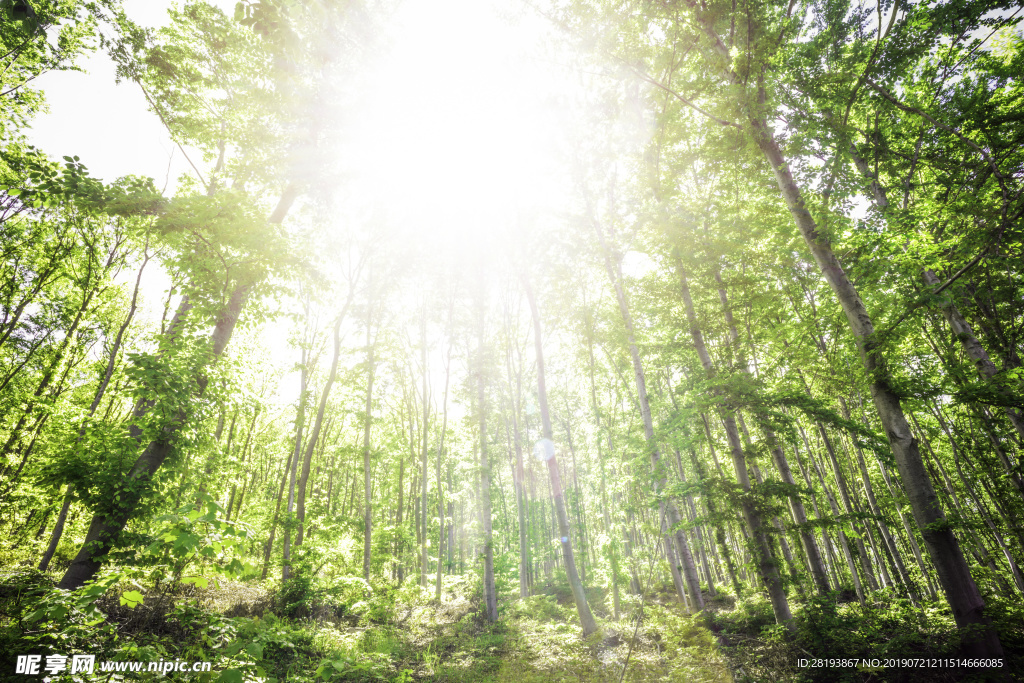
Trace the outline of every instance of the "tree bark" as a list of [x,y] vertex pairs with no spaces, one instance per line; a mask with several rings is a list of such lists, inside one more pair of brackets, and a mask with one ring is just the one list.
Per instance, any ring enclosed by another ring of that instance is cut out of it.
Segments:
[[[118,502],[111,509],[94,515],[81,549],[58,585],[65,590],[77,589],[94,576],[100,567],[99,559],[108,553],[149,488],[152,478],[173,450],[173,440],[189,416],[182,409],[162,429],[159,439],[150,442],[122,480],[117,483],[111,499]],[[213,361],[221,356],[230,338],[250,290],[250,286],[239,286],[234,290],[226,307],[218,318],[215,328],[211,336]],[[145,400],[136,409],[135,422],[130,429],[130,435],[138,444],[143,433],[138,423],[155,403]],[[190,306],[184,301],[169,329],[170,340],[174,339]],[[197,379],[197,395],[203,395],[208,379],[204,376]]]
[[486,618],[491,622],[498,621],[496,585],[494,575],[494,561],[492,527],[492,515],[490,491],[491,483],[490,463],[488,457],[488,440],[486,396],[484,320],[484,295],[482,289],[478,294],[477,308],[478,340],[477,365],[476,370],[478,424],[480,444],[480,492],[479,499],[481,523],[483,536],[483,553],[484,557],[483,582]]
[[[118,501],[114,509],[94,515],[82,547],[58,586],[64,589],[76,589],[95,576],[100,566],[99,558],[105,556],[115,542],[149,487],[149,483],[173,449],[172,441],[184,424],[188,416],[184,412],[180,412],[165,425],[159,438],[149,443],[126,476],[116,486],[112,499]],[[239,284],[234,289],[225,308],[218,317],[211,339],[212,347],[211,361],[215,361],[223,354],[252,288],[253,284]],[[292,184],[284,191],[268,221],[271,225],[281,223],[298,195],[298,188]],[[135,421],[129,431],[131,438],[141,445],[142,431],[137,424],[154,405],[152,401],[144,401],[136,408]],[[166,336],[166,341],[173,344],[179,331],[175,324],[180,325],[192,305],[184,298]],[[197,395],[202,395],[208,380],[204,375],[197,379]]]
[[[626,329],[630,356],[632,361],[640,411],[652,469],[656,482],[656,492],[661,493],[667,486],[667,475],[661,460],[661,454],[655,437],[644,369],[638,350],[631,313],[622,283],[621,258],[613,258],[601,225],[592,217],[593,224],[603,251],[606,271],[615,292],[623,323]],[[704,602],[695,565],[683,531],[679,526],[681,519],[675,501],[668,499],[663,501],[669,532],[674,535],[681,557],[686,588],[690,593],[690,602],[696,612],[704,611]]]
[[442,461],[445,451],[445,439],[447,427],[449,390],[451,371],[451,356],[453,344],[451,337],[451,325],[452,311],[450,307],[448,328],[449,342],[445,365],[445,385],[442,409],[442,422],[438,442],[435,476],[436,474],[437,501],[439,517],[439,536],[437,568],[437,573],[435,581],[435,600],[440,601],[442,597],[442,586],[443,564],[445,550],[446,522],[451,525],[452,521],[446,521],[442,481]]
[[541,323],[538,309],[532,289],[526,275],[523,275],[523,284],[530,307],[533,322],[538,381],[538,400],[542,421],[543,440],[540,445],[540,454],[547,462],[561,545],[568,578],[575,601],[583,632],[584,638],[597,631],[596,622],[591,612],[582,582],[577,572],[570,529],[564,501],[563,489],[553,439],[553,433],[546,390]]
[[[92,402],[79,430],[76,440],[76,447],[84,436],[88,420],[92,418],[101,403],[114,371],[125,333],[136,313],[142,275],[150,257],[146,251],[136,279],[130,307],[116,335],[108,357],[108,362],[103,377],[98,385]],[[38,567],[40,571],[46,572],[61,539],[73,496],[73,485],[68,484],[65,490],[63,503],[46,549]]]
[[363,576],[366,581],[370,580],[372,529],[372,476],[370,438],[372,422],[372,396],[375,373],[375,341],[371,341],[372,311],[372,300],[368,300],[367,305],[366,337],[367,357],[367,387],[365,405],[365,412],[363,418],[363,464],[364,486],[364,513],[363,517],[364,527],[363,569]]
[[295,546],[299,547],[303,543],[305,512],[306,489],[309,478],[312,456],[321,432],[327,404],[333,385],[336,379],[340,353],[341,338],[340,329],[353,295],[350,291],[349,299],[335,322],[333,330],[333,351],[330,371],[321,395],[313,425],[309,437],[303,460],[301,476],[298,487],[297,517],[298,525]]
[[[753,137],[771,167],[782,195],[794,221],[817,264],[839,301],[860,351],[862,363],[869,379],[872,397],[892,450],[916,520],[961,634],[964,653],[972,657],[998,658],[1003,655],[998,637],[984,613],[984,602],[972,577],[959,544],[948,524],[895,391],[883,352],[875,335],[874,324],[860,296],[806,207],[800,190],[793,177],[774,136],[763,117],[752,116],[750,122]],[[758,94],[762,105],[766,97],[763,87]]]
[[[295,503],[298,465],[303,453],[303,438],[305,423],[305,409],[308,396],[307,395],[309,371],[308,365],[310,361],[308,349],[304,338],[301,354],[300,375],[300,391],[295,426],[295,440],[291,462],[286,510],[285,534],[283,540],[282,573],[282,582],[289,580],[291,573],[291,531],[293,519],[292,513]],[[308,304],[306,320],[308,321]]]
[[[770,548],[761,517],[748,497],[744,497],[741,503],[743,519],[752,540],[752,546],[759,574],[767,589],[777,623],[793,631],[792,616],[777,563],[771,556]],[[709,378],[714,377],[716,373],[698,324],[686,276],[681,263],[677,261],[680,280],[681,293],[695,349]],[[722,411],[722,419],[733,460],[736,478],[744,492],[749,494],[751,487],[747,470],[746,460],[735,419],[731,410],[727,408]]]

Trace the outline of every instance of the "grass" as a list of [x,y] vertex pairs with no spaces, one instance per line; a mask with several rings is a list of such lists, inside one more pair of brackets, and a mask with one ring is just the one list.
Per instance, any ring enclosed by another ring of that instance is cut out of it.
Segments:
[[[98,613],[73,595],[53,590],[50,577],[26,571],[0,576],[0,681],[10,680],[16,654],[96,653],[97,660],[120,661],[184,660],[214,662],[211,674],[138,674],[125,680],[187,680],[193,683],[319,683],[329,681],[392,683],[532,683],[551,682],[638,683],[642,681],[714,683],[777,681],[781,683],[907,681],[938,683],[973,679],[952,671],[810,671],[797,665],[805,657],[945,657],[954,652],[955,629],[948,611],[935,604],[921,612],[897,601],[880,601],[864,606],[832,596],[794,604],[797,637],[785,638],[764,597],[707,596],[708,613],[698,617],[687,615],[666,591],[653,590],[645,602],[644,617],[639,626],[629,615],[616,623],[603,609],[604,595],[592,596],[600,631],[584,640],[573,603],[556,578],[528,598],[499,601],[499,621],[490,624],[482,615],[480,588],[468,577],[449,580],[441,603],[410,581],[398,588],[387,584],[353,585],[332,592],[292,585],[283,591],[274,584],[224,582],[202,589],[190,586],[148,594],[136,608],[120,604],[119,594],[129,586],[117,586],[94,601]],[[1024,608],[992,601],[992,612],[1004,637],[1008,671],[1018,664],[1024,636]],[[637,597],[623,596],[623,614],[637,614]]]

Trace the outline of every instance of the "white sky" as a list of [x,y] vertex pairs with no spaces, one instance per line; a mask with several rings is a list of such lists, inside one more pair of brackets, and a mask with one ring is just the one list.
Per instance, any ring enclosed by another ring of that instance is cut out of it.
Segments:
[[[508,229],[519,210],[554,208],[565,195],[568,180],[558,173],[558,146],[573,122],[561,98],[578,86],[566,70],[541,55],[545,22],[512,0],[405,0],[387,27],[387,48],[369,64],[366,90],[339,125],[344,133],[337,156],[346,173],[346,196],[386,207],[390,219],[405,228],[425,252],[471,250],[478,253],[495,230]],[[150,176],[171,195],[178,176],[192,171],[156,115],[150,112],[140,89],[135,83],[116,84],[114,66],[106,55],[98,51],[79,61],[84,72],[48,72],[34,83],[46,93],[50,112],[36,117],[28,134],[29,141],[54,158],[77,154],[93,176],[109,182],[128,174]],[[123,0],[128,17],[150,28],[167,25],[171,0]],[[151,265],[144,291],[149,318],[159,318],[170,280]],[[279,328],[265,331],[263,342],[293,358]],[[294,397],[293,378],[286,376],[281,387],[282,399]],[[231,16],[236,0],[216,0],[212,2]],[[200,164],[199,153],[189,153]]]
[[[80,60],[79,65],[85,72],[47,72],[35,80],[34,86],[45,92],[50,111],[35,118],[27,135],[30,142],[55,158],[78,155],[92,175],[108,182],[129,174],[153,177],[159,189],[168,174],[168,162],[172,161],[168,192],[173,192],[175,178],[188,170],[187,163],[170,139],[158,117],[150,112],[139,87],[131,83],[115,84],[115,66],[103,52],[95,52]],[[167,8],[173,5],[169,0],[123,0],[126,14],[142,26],[158,27],[168,24]],[[233,12],[234,0],[212,0],[214,4],[229,12]]]

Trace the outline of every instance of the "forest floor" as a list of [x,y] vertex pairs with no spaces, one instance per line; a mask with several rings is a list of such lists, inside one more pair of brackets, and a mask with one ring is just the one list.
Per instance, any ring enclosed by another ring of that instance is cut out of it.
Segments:
[[582,639],[574,604],[563,594],[568,588],[553,584],[542,587],[548,593],[499,603],[500,619],[489,624],[478,609],[482,601],[467,582],[452,582],[440,603],[414,585],[386,594],[381,591],[365,604],[342,605],[316,599],[287,605],[280,594],[258,585],[226,582],[204,589],[178,586],[171,595],[152,591],[136,606],[121,604],[124,585],[98,599],[95,604],[106,617],[102,624],[92,624],[71,605],[60,620],[31,619],[41,604],[60,605],[60,593],[50,590],[49,577],[26,572],[0,575],[0,681],[36,682],[43,678],[12,674],[18,654],[96,654],[96,661],[212,661],[212,673],[116,673],[94,677],[55,676],[50,681],[132,680],[251,681],[342,681],[492,683],[687,681],[729,683],[734,680],[710,630],[694,622],[675,604],[655,595],[645,609],[645,622],[599,620],[600,632]]
[[[730,595],[707,596],[708,614],[693,618],[673,599],[668,586],[647,594],[640,623],[626,616],[616,622],[605,613],[606,597],[595,590],[591,597],[600,631],[584,640],[567,585],[557,580],[534,586],[538,594],[499,602],[499,621],[488,624],[480,609],[479,585],[466,577],[449,577],[441,603],[433,600],[433,593],[407,580],[400,589],[385,584],[368,589],[361,579],[349,579],[348,600],[314,591],[307,580],[295,582],[284,592],[272,584],[223,582],[204,588],[179,584],[166,591],[148,590],[138,605],[124,599],[131,587],[121,584],[94,599],[91,607],[73,594],[52,589],[52,577],[24,571],[0,574],[0,681],[34,682],[44,678],[13,674],[17,654],[95,654],[97,662],[211,662],[210,673],[106,673],[89,677],[57,675],[50,681],[96,681],[173,680],[224,683],[317,683],[324,681],[491,683],[690,681],[709,683],[848,681],[933,682],[987,680],[970,673],[937,670],[805,669],[797,663],[801,657],[894,653],[936,657],[951,652],[952,625],[934,613],[926,624],[918,615],[834,600],[798,610],[799,633],[795,638],[783,637],[766,600],[757,595],[737,601]],[[634,596],[624,596],[623,615],[638,613]]]

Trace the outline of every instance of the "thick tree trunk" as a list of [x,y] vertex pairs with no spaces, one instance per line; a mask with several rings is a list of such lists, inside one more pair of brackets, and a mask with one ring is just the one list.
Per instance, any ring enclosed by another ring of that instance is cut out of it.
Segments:
[[[804,240],[842,307],[860,351],[862,362],[870,382],[871,393],[884,430],[888,438],[917,523],[962,636],[964,653],[972,657],[999,658],[1003,652],[998,637],[984,613],[984,604],[956,538],[947,522],[896,393],[891,386],[892,380],[875,333],[874,325],[859,294],[809,212],[774,136],[764,118],[751,117],[751,129],[755,140],[774,172],[779,189]],[[764,102],[763,90],[759,99]]]
[[[58,585],[64,589],[76,589],[93,577],[101,565],[97,558],[104,556],[114,544],[149,487],[149,483],[173,449],[172,441],[187,419],[187,414],[181,412],[165,425],[160,438],[149,443],[126,476],[116,486],[112,499],[119,501],[114,509],[94,515],[81,550]],[[225,308],[218,317],[211,339],[213,362],[223,354],[249,295],[252,285],[248,284],[235,287]],[[298,195],[297,186],[291,185],[284,192],[268,221],[274,224],[281,223]],[[180,325],[191,306],[184,298],[167,334],[167,343],[173,343],[178,333],[175,322]],[[155,404],[147,401],[137,406],[135,418],[137,423]],[[130,429],[130,435],[138,443],[142,440],[142,430],[134,423]],[[208,380],[203,375],[197,379],[197,394],[202,395]]]
[[[103,377],[98,385],[92,402],[79,430],[76,440],[76,446],[80,443],[85,433],[87,422],[95,413],[101,403],[114,371],[125,333],[132,321],[137,310],[138,298],[143,273],[150,257],[146,251],[135,282],[130,308],[118,330],[108,356],[108,362]],[[69,484],[66,488],[63,503],[56,522],[51,534],[50,540],[38,567],[40,571],[47,571],[49,565],[61,539],[69,510],[73,497],[73,485]]]
[[[173,440],[189,416],[180,410],[163,428],[159,439],[150,442],[122,480],[115,485],[111,500],[117,501],[111,509],[94,515],[81,549],[58,585],[65,590],[77,589],[94,576],[100,567],[99,558],[105,556],[111,549],[141,500],[148,491],[152,478],[173,450]],[[211,338],[213,360],[220,357],[229,341],[250,290],[250,286],[240,286],[234,290],[226,307],[219,316]],[[135,422],[130,429],[130,435],[138,444],[144,432],[137,424],[154,405],[153,401],[143,401],[135,411]],[[190,305],[184,300],[169,330],[169,336],[172,341],[176,336]],[[205,376],[197,379],[197,394],[202,395],[208,381]]]

